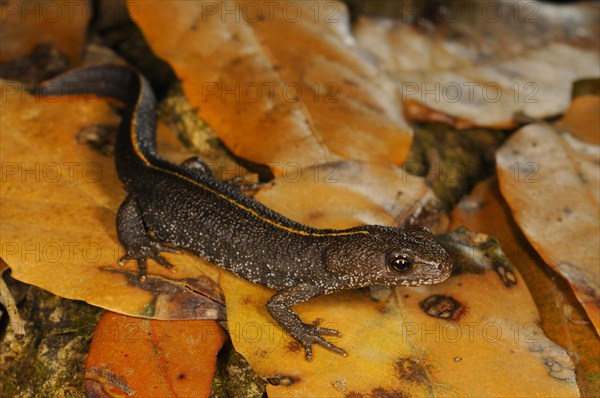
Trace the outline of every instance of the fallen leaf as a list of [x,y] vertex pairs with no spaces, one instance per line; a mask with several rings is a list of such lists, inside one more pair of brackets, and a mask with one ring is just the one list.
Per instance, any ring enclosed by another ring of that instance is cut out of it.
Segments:
[[[405,103],[405,114],[410,121],[415,122],[429,122],[446,124],[456,129],[464,129],[474,127],[475,123],[458,117],[454,117],[443,112],[435,110],[420,102],[410,100]],[[509,127],[513,124],[508,124],[507,127]]]
[[462,227],[488,234],[497,238],[510,261],[516,266],[526,283],[540,313],[543,329],[550,339],[566,349],[575,363],[578,384],[582,397],[592,397],[600,395],[600,385],[596,382],[600,376],[600,344],[594,328],[587,320],[587,316],[568,285],[549,268],[530,245],[512,218],[510,209],[501,196],[497,181],[489,179],[478,184],[469,195],[456,206],[451,215],[450,230]]
[[184,91],[203,119],[214,129],[230,150],[240,157],[271,166],[278,176],[290,164],[305,167],[342,158],[371,162],[401,164],[409,150],[412,134],[402,115],[401,106],[396,100],[393,85],[363,57],[354,44],[349,29],[347,10],[341,2],[258,2],[206,1],[202,2],[172,1],[167,8],[159,2],[143,2],[129,1],[129,7],[132,18],[142,30],[147,41],[157,55],[169,63],[182,81]]
[[135,318],[108,312],[103,317],[97,325],[87,359],[85,375],[85,386],[86,394],[93,397],[138,396],[182,397],[189,396],[209,396],[216,365],[216,356],[226,339],[226,335],[215,321],[206,320],[186,321],[161,321]]
[[0,6],[0,40],[2,44],[0,51],[0,62],[6,62],[30,54],[36,46],[51,45],[58,48],[60,52],[66,55],[73,64],[77,64],[81,59],[85,34],[91,14],[91,6],[89,0],[77,1],[59,0],[55,1],[25,0],[3,2]]
[[509,205],[519,226],[542,258],[571,284],[575,293],[598,331],[600,327],[600,178],[598,171],[600,160],[600,146],[583,143],[567,133],[559,133],[551,125],[535,124],[524,127],[511,136],[496,154],[501,192]]
[[594,95],[583,95],[574,98],[569,108],[563,117],[556,123],[557,127],[565,130],[579,140],[596,145],[600,145],[600,96]]
[[361,224],[392,225],[411,225],[420,217],[425,218],[425,224],[443,232],[447,224],[440,201],[420,177],[414,176],[392,165],[378,165],[349,161],[344,161],[310,167],[303,169],[290,167],[278,178],[258,191],[255,198],[261,202],[277,208],[293,220],[319,228],[329,228],[332,224],[339,228],[349,228]]
[[599,76],[600,55],[597,51],[600,9],[596,3],[560,4],[535,1],[522,2],[479,2],[457,3],[441,6],[437,15],[440,21],[434,25],[420,25],[402,19],[365,17],[358,18],[354,31],[359,45],[376,59],[379,66],[393,77],[404,101],[416,101],[432,109],[429,114],[418,107],[407,107],[417,111],[420,118],[431,116],[438,120],[440,112],[456,118],[455,126],[468,126],[468,121],[476,125],[503,128],[514,126],[517,122],[515,116],[520,113],[530,118],[542,118],[562,113],[569,106],[571,86],[577,79]]
[[227,297],[229,330],[233,345],[270,384],[267,390],[269,397],[326,396],[330,397],[427,396],[535,396],[578,397],[572,362],[565,352],[546,338],[538,326],[539,318],[533,301],[519,275],[492,239],[464,231],[458,231],[445,238],[445,246],[453,251],[456,262],[455,274],[446,282],[435,286],[412,288],[395,288],[386,299],[374,300],[364,291],[350,291],[317,298],[294,308],[305,323],[320,319],[322,326],[338,329],[343,337],[327,339],[347,350],[348,357],[342,357],[316,346],[312,362],[306,362],[301,346],[284,334],[267,313],[265,305],[273,292],[229,275],[223,275],[222,286]]
[[[189,255],[166,254],[179,270],[174,274],[151,264],[151,275],[145,284],[138,283],[136,266],[132,261],[122,268],[117,266],[117,261],[124,252],[117,241],[115,223],[116,211],[125,194],[116,176],[112,157],[106,157],[86,143],[78,142],[78,131],[89,125],[117,125],[119,118],[105,102],[93,97],[39,100],[24,92],[21,85],[15,82],[1,81],[0,88],[3,115],[0,121],[1,156],[2,160],[0,194],[2,198],[0,205],[0,256],[11,268],[13,278],[43,288],[63,297],[81,300],[116,312],[159,319],[225,319],[223,294],[215,282],[220,272],[217,268]],[[175,137],[160,126],[158,136],[162,143],[164,137]],[[174,153],[171,143],[160,147],[167,153]]]

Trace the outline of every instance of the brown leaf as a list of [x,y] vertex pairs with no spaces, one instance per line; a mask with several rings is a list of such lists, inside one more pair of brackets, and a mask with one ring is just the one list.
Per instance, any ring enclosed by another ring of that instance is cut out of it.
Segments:
[[551,270],[547,266],[527,241],[512,218],[510,210],[500,195],[497,180],[487,180],[477,185],[468,197],[464,198],[452,212],[450,230],[464,226],[472,230],[489,234],[498,239],[507,256],[520,272],[534,299],[541,316],[543,329],[550,339],[566,349],[575,363],[578,385],[582,396],[599,396],[600,386],[594,382],[600,372],[600,364],[597,359],[600,355],[600,347],[595,329],[587,320],[587,316],[568,285]]
[[108,312],[103,316],[95,331],[86,364],[85,389],[88,397],[139,396],[180,397],[191,396],[209,396],[216,365],[216,356],[227,337],[216,322],[204,320],[198,321],[158,321],[129,317]]
[[574,98],[569,108],[561,120],[556,123],[558,127],[566,130],[575,137],[580,140],[595,145],[600,145],[600,96],[594,95],[584,95]]
[[[115,224],[116,211],[125,194],[115,174],[113,159],[102,155],[85,142],[78,142],[77,135],[82,128],[95,124],[116,126],[119,119],[106,103],[95,98],[66,98],[42,101],[25,93],[16,82],[1,81],[2,117],[0,121],[2,172],[0,211],[0,255],[12,269],[14,278],[43,288],[63,297],[77,299],[124,314],[165,319],[224,319],[224,301],[220,288],[212,281],[218,277],[220,270],[190,255],[166,255],[179,269],[175,275],[152,263],[148,283],[138,283],[136,266],[131,262],[123,268],[117,267],[117,260],[124,253],[117,240]],[[161,146],[168,153],[173,153],[173,143]],[[173,135],[161,133],[161,126],[158,137]]]
[[338,329],[343,337],[327,339],[348,350],[348,358],[339,356],[316,346],[312,362],[307,362],[300,346],[286,335],[267,314],[265,304],[273,293],[267,289],[253,285],[227,274],[223,276],[222,285],[228,300],[228,321],[233,346],[241,352],[257,372],[269,381],[268,395],[280,397],[315,396],[341,397],[366,396],[539,396],[578,397],[572,363],[565,352],[546,338],[537,325],[539,321],[535,306],[520,276],[500,250],[497,243],[484,236],[462,231],[446,238],[446,247],[452,248],[457,264],[456,274],[443,284],[427,287],[393,289],[392,294],[380,300],[371,299],[365,291],[353,291],[319,297],[294,308],[306,323],[320,319],[322,326]]
[[[437,111],[420,102],[409,100],[405,104],[405,115],[407,115],[408,119],[414,122],[428,122],[443,123],[451,126],[456,129],[464,129],[476,126],[473,122],[459,118],[451,116],[443,112]],[[512,127],[513,123],[508,123],[505,127],[507,128]]]
[[[413,134],[404,120],[390,83],[364,58],[353,44],[348,28],[348,15],[342,3],[273,2],[263,1],[249,3],[226,1],[204,2],[172,1],[167,8],[158,2],[129,1],[132,18],[142,30],[148,42],[156,54],[170,63],[183,83],[183,87],[192,104],[198,107],[200,116],[210,124],[225,143],[236,155],[260,163],[269,164],[278,175],[290,164],[297,164],[303,168],[314,164],[345,158],[372,162],[401,164],[407,155]],[[290,7],[298,13],[298,20],[289,20]]]
[[498,128],[509,127],[517,122],[515,115],[522,114],[529,118],[542,118],[562,113],[569,105],[572,82],[580,78],[598,76],[600,57],[598,53],[599,9],[598,4],[585,3],[562,5],[536,1],[521,2],[482,2],[456,3],[439,10],[437,23],[423,26],[401,19],[360,17],[355,27],[355,33],[360,46],[377,60],[380,67],[393,77],[404,100],[422,103],[432,111],[426,112],[413,106],[421,119],[427,116],[440,121],[439,112],[450,115],[456,126],[468,126],[468,121],[476,125]]
[[598,223],[600,216],[600,177],[597,170],[600,160],[600,147],[582,142],[568,134],[560,134],[550,125],[535,124],[527,126],[516,132],[497,153],[498,172],[502,194],[508,203],[519,226],[541,257],[570,283],[597,330],[600,330],[600,230]]
[[66,54],[73,64],[77,64],[81,58],[85,33],[91,13],[91,6],[88,0],[74,2],[66,0],[49,1],[37,0],[32,1],[26,0],[3,2],[0,8],[1,27],[0,32],[0,39],[2,43],[0,50],[0,62],[6,62],[30,54],[35,47],[46,44],[57,47],[62,53]]

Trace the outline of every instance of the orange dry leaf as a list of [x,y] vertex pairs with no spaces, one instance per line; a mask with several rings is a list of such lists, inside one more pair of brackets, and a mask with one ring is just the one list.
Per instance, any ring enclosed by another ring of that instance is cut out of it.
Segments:
[[[136,266],[132,261],[123,268],[117,267],[117,260],[124,253],[116,238],[115,216],[124,193],[116,176],[113,159],[102,155],[85,142],[78,142],[77,133],[84,127],[96,124],[116,126],[119,119],[106,103],[95,98],[68,98],[41,101],[24,92],[17,82],[2,81],[0,87],[2,114],[0,126],[2,169],[0,191],[0,256],[11,267],[14,278],[43,288],[63,297],[80,300],[121,313],[163,319],[224,319],[223,294],[212,279],[218,277],[220,271],[196,258],[186,255],[169,255],[179,270],[175,275],[151,263],[151,276],[146,284],[138,283]],[[162,147],[172,154],[172,143]]]
[[510,210],[502,198],[496,180],[487,180],[478,184],[468,197],[464,198],[452,212],[450,229],[464,227],[491,235],[498,239],[506,255],[517,267],[530,290],[541,316],[543,329],[549,338],[567,350],[575,363],[578,383],[582,396],[591,397],[600,395],[600,385],[596,382],[600,376],[600,346],[594,327],[587,322],[587,316],[575,298],[570,288],[550,270],[529,244],[512,218]]
[[439,6],[435,25],[422,25],[403,19],[360,17],[354,28],[359,45],[376,59],[380,67],[393,77],[404,101],[416,101],[432,109],[432,112],[423,112],[421,108],[411,107],[422,118],[428,116],[440,121],[439,112],[451,115],[450,121],[459,126],[479,125],[500,128],[509,127],[517,122],[516,115],[523,114],[531,118],[542,118],[562,113],[569,105],[572,82],[582,78],[598,77],[600,68],[600,55],[598,51],[600,23],[600,6],[584,1],[578,4],[560,5],[536,1],[514,2],[485,2],[459,2],[449,5]]
[[501,190],[519,226],[541,257],[570,283],[597,330],[600,331],[600,177],[598,170],[600,159],[600,146],[583,143],[567,133],[560,134],[551,125],[535,124],[520,129],[501,147],[496,156]]
[[229,330],[234,347],[241,352],[257,372],[271,383],[267,391],[270,397],[437,396],[501,396],[578,397],[572,363],[564,351],[547,339],[537,325],[539,320],[535,306],[520,276],[499,250],[497,244],[483,236],[462,231],[446,238],[446,246],[452,250],[456,263],[455,275],[443,284],[428,287],[392,289],[392,294],[379,300],[372,299],[366,290],[346,292],[320,297],[295,307],[299,316],[306,322],[321,320],[321,326],[339,329],[342,338],[327,338],[348,351],[348,357],[342,357],[316,346],[312,362],[306,362],[301,346],[287,336],[268,315],[265,304],[273,293],[267,289],[253,285],[227,274],[223,276],[222,285],[227,297]]
[[557,127],[565,130],[578,139],[596,145],[600,145],[600,96],[594,95],[583,95],[574,98],[569,108],[561,120],[556,123]]
[[47,44],[57,47],[62,53],[66,55],[73,64],[77,64],[81,58],[87,25],[91,15],[91,6],[88,0],[79,1],[59,0],[57,1],[19,0],[0,3],[0,40],[2,44],[0,48],[0,62],[6,62],[30,54],[36,46]]
[[214,321],[159,321],[128,317],[108,312],[103,317],[96,327],[86,364],[85,387],[88,396],[114,396],[195,397],[209,396],[215,371],[216,356],[226,338],[220,326]]
[[155,53],[169,63],[182,81],[184,90],[191,103],[198,107],[200,116],[207,121],[231,150],[239,157],[270,165],[278,175],[291,163],[303,167],[343,158],[374,162],[400,164],[407,155],[412,138],[412,132],[402,117],[401,106],[396,100],[392,84],[357,51],[348,29],[348,15],[342,2],[261,2],[222,1],[207,2],[171,1],[166,5],[160,2],[128,2],[132,18],[138,24]]

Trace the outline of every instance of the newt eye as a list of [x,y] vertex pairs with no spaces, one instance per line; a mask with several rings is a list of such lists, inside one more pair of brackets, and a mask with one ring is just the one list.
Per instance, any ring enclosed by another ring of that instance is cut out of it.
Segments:
[[405,272],[410,270],[413,268],[413,264],[411,260],[405,255],[392,255],[388,261],[388,265],[394,270],[400,272]]

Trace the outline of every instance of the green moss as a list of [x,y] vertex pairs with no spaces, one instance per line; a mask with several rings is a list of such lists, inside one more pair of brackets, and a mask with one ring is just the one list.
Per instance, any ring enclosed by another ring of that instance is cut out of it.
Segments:
[[505,133],[481,129],[457,130],[445,125],[437,124],[426,124],[415,126],[414,142],[408,157],[402,168],[409,173],[423,177],[425,181],[442,201],[448,210],[454,206],[462,196],[467,194],[476,183],[484,178],[494,174],[494,154],[505,138]]
[[212,398],[219,398],[238,397],[257,398],[266,396],[265,390],[266,386],[265,381],[256,374],[242,355],[235,351],[230,343],[224,346],[218,356],[217,369],[212,386]]
[[7,397],[84,397],[83,379],[85,363],[92,334],[103,311],[83,302],[63,299],[35,287],[30,287],[19,310],[25,322],[26,334],[24,341],[20,342],[16,341],[9,327],[0,344],[0,396]]

